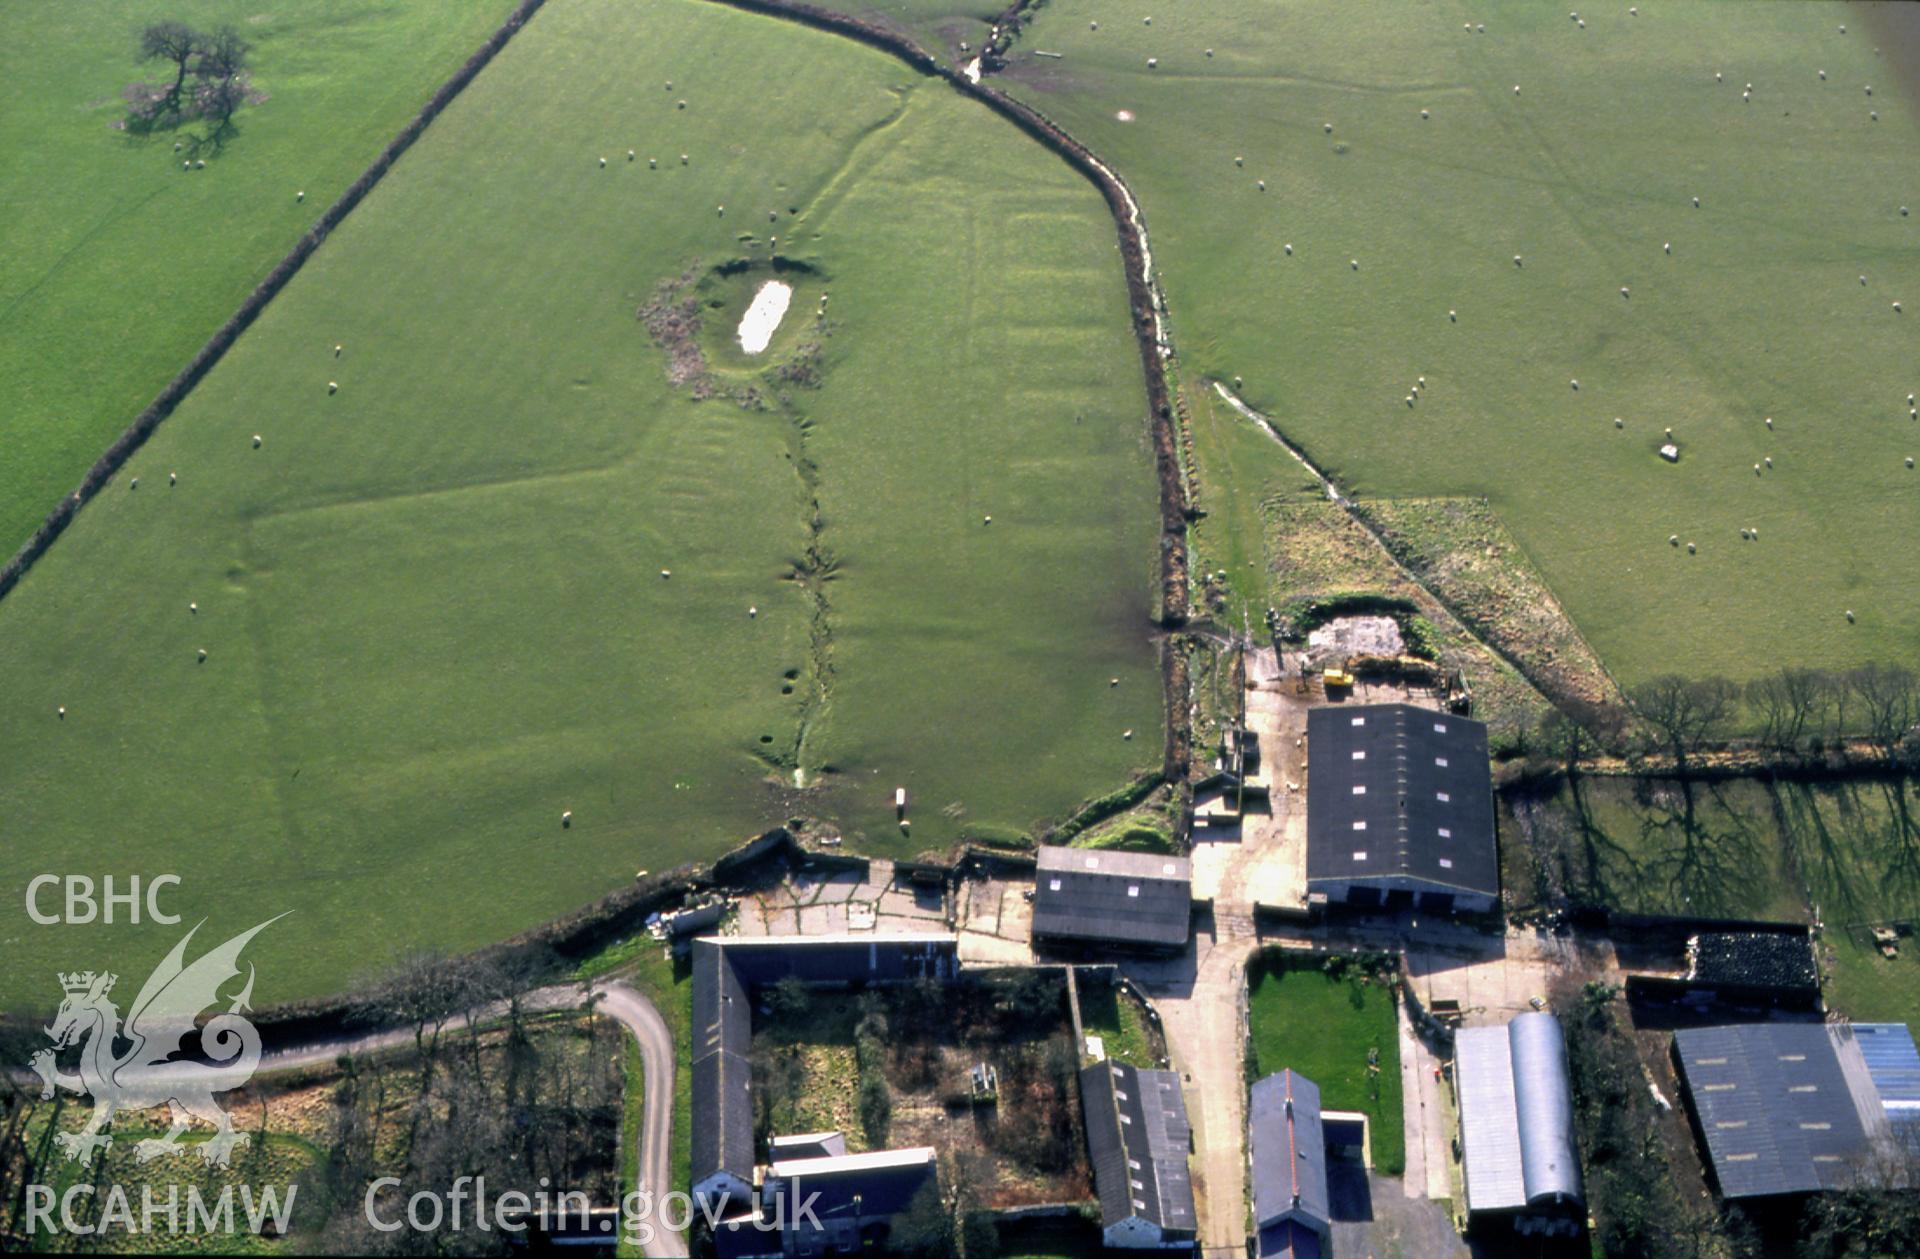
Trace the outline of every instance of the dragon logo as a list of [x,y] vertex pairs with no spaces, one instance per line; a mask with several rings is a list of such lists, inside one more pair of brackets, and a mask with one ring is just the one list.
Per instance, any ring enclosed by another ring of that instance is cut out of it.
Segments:
[[[182,938],[150,976],[131,1005],[124,1026],[110,997],[117,975],[90,971],[58,975],[66,995],[47,1033],[54,1045],[31,1056],[30,1065],[43,1081],[42,1099],[52,1099],[57,1088],[93,1098],[93,1114],[82,1131],[58,1134],[57,1141],[69,1160],[87,1164],[113,1140],[105,1130],[117,1112],[169,1107],[170,1127],[163,1137],[138,1141],[135,1154],[140,1162],[193,1148],[209,1166],[227,1167],[233,1150],[248,1143],[248,1134],[235,1131],[231,1116],[213,1101],[214,1095],[239,1088],[251,1078],[261,1058],[260,1034],[242,1012],[248,1010],[255,976],[249,963],[246,984],[222,1013],[199,1025],[199,1014],[222,1001],[218,990],[239,973],[238,956],[247,943],[276,918],[260,924],[187,963],[184,956],[198,924]],[[178,1141],[194,1118],[216,1126],[212,1138],[185,1148]],[[57,1053],[78,1046],[78,1073],[64,1074],[56,1064]],[[197,1032],[202,1060],[175,1058],[187,1037]],[[116,1054],[117,1042],[130,1046]]]

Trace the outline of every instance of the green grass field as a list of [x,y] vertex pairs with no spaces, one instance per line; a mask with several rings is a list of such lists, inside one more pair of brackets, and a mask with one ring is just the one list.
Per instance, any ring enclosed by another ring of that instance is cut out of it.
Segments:
[[[1318,1084],[1325,1109],[1359,1111],[1368,1114],[1374,1166],[1384,1174],[1399,1175],[1404,1169],[1404,1124],[1395,1005],[1388,987],[1377,981],[1361,985],[1357,978],[1333,979],[1315,966],[1315,956],[1288,967],[1272,951],[1249,968],[1251,1041],[1256,1065],[1255,1079],[1289,1067]],[[1369,1072],[1368,1050],[1378,1050],[1378,1074]]]
[[[51,868],[183,878],[172,909],[224,932],[295,909],[254,945],[264,1002],[331,990],[417,946],[464,950],[574,908],[644,869],[710,856],[798,810],[837,817],[871,848],[907,852],[952,841],[969,825],[1033,826],[1159,762],[1164,718],[1147,622],[1155,524],[1140,382],[1109,218],[1090,186],[983,109],[849,41],[712,5],[559,0],[542,11],[339,230],[132,463],[0,607],[0,666],[11,700],[0,722],[0,888]],[[665,279],[766,250],[769,232],[831,287],[812,389],[764,379],[761,410],[677,391],[636,312]],[[46,1000],[53,966],[110,949],[126,971],[159,958],[179,929],[98,925],[11,931],[0,998]],[[899,784],[918,805],[910,838],[891,817]],[[810,594],[793,577],[819,555]]]
[[[0,72],[8,84],[8,107],[0,116],[0,150],[11,157],[0,174],[0,257],[0,476],[0,553],[11,554],[110,443],[225,321],[259,280],[513,8],[511,1],[297,0],[247,15],[208,0],[123,0],[77,5],[43,1],[0,8]],[[113,127],[126,113],[119,93],[132,81],[163,79],[159,64],[136,65],[133,52],[143,25],[165,18],[205,27],[233,21],[255,46],[253,82],[269,99],[236,115],[238,135],[200,171],[182,172],[172,142],[204,130],[202,123],[139,137]]]
[[1584,899],[1632,912],[1696,915],[1797,922],[1809,920],[1810,905],[1824,925],[1822,943],[1829,961],[1826,992],[1828,1004],[1858,1020],[1920,1021],[1920,952],[1909,939],[1896,959],[1885,959],[1873,946],[1866,925],[1920,917],[1920,793],[1912,783],[1862,781],[1817,786],[1749,781],[1694,785],[1690,793],[1676,784],[1583,779],[1578,793],[1563,789],[1544,804],[1527,829],[1563,869],[1566,885]]
[[[1920,119],[1878,44],[1896,42],[1868,12],[1830,5],[1666,4],[1588,14],[1584,30],[1551,6],[1515,3],[1269,3],[1235,0],[1121,14],[1095,0],[1058,0],[1042,9],[997,82],[1084,139],[1130,182],[1143,207],[1187,379],[1245,376],[1244,394],[1351,491],[1367,498],[1485,495],[1613,673],[1627,686],[1666,671],[1752,676],[1784,662],[1831,665],[1910,657],[1920,642],[1920,558],[1890,541],[1920,534],[1920,433],[1905,400],[1920,384],[1920,216],[1913,161]],[[1670,426],[1684,453],[1676,467],[1655,454]],[[1419,375],[1429,382],[1414,407],[1404,401]]]

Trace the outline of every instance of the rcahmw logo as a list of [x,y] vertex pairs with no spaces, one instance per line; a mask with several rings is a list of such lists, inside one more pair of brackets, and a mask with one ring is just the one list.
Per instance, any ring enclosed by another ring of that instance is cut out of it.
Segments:
[[[28,1063],[42,1081],[42,1100],[54,1098],[57,1089],[92,1097],[94,1111],[82,1131],[57,1133],[56,1141],[68,1160],[86,1165],[114,1139],[106,1130],[117,1112],[168,1107],[171,1123],[163,1137],[140,1140],[134,1150],[140,1163],[193,1149],[208,1166],[227,1168],[233,1150],[248,1143],[248,1134],[235,1131],[231,1115],[214,1102],[214,1095],[246,1085],[258,1066],[261,1049],[259,1034],[247,1017],[255,975],[249,963],[245,986],[203,1027],[196,1024],[200,1013],[222,1002],[220,989],[239,975],[238,956],[254,935],[278,918],[262,923],[186,963],[186,949],[198,926],[188,932],[152,973],[130,1005],[124,1027],[111,995],[118,977],[114,973],[89,971],[58,975],[66,995],[46,1033],[53,1045],[34,1054]],[[194,1118],[213,1125],[213,1136],[194,1145],[179,1144]],[[195,1034],[201,1060],[174,1058]],[[78,1067],[71,1073],[60,1069],[58,1055],[75,1049]]]
[[234,1234],[241,1222],[250,1233],[286,1234],[298,1186],[286,1184],[283,1198],[274,1186],[263,1187],[256,1196],[253,1185],[238,1186],[239,1216],[235,1213],[236,1187],[228,1184],[209,1202],[198,1185],[189,1185],[183,1194],[179,1185],[169,1185],[164,1194],[157,1194],[151,1185],[141,1186],[138,1209],[122,1185],[109,1186],[96,1220],[84,1201],[97,1195],[92,1184],[74,1184],[57,1197],[52,1186],[35,1184],[27,1186],[25,1219],[28,1235],[63,1233],[82,1236],[114,1232],[149,1235],[164,1231],[174,1234]]

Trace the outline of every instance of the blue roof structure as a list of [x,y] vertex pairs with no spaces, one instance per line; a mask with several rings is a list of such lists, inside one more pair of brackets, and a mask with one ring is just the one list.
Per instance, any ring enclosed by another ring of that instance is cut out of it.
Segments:
[[1897,1023],[1855,1023],[1852,1030],[1885,1113],[1896,1134],[1907,1140],[1920,1139],[1920,1051],[1908,1026]]

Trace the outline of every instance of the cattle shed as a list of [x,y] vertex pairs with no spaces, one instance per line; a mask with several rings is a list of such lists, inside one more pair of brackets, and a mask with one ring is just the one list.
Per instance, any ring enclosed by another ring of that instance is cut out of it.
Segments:
[[1509,1218],[1521,1232],[1578,1232],[1584,1213],[1584,1187],[1574,1136],[1571,1090],[1564,1039],[1557,1019],[1547,1012],[1518,1014],[1509,1024],[1460,1029],[1455,1039],[1455,1067],[1460,1117],[1463,1173],[1470,1224],[1496,1217]]
[[1160,854],[1048,846],[1039,849],[1036,865],[1032,928],[1036,940],[1072,945],[1096,944],[1149,951],[1172,952],[1185,948],[1190,932],[1192,905],[1191,862],[1186,858]]
[[1492,789],[1485,725],[1473,720],[1404,703],[1320,706],[1308,711],[1308,814],[1307,887],[1310,898],[1362,908],[1417,908],[1431,912],[1490,912],[1498,905],[1499,881]]
[[1288,1069],[1254,1082],[1249,1095],[1248,1120],[1256,1250],[1257,1259],[1321,1259],[1328,1249],[1332,1223],[1327,1173],[1327,1157],[1318,1086]]
[[[1679,1030],[1672,1045],[1693,1121],[1723,1198],[1742,1199],[1817,1192],[1851,1186],[1877,1147],[1892,1141],[1892,1130],[1857,1030],[1848,1024],[1767,1022]],[[1885,1044],[1871,1033],[1875,1046]]]
[[1188,1161],[1192,1137],[1178,1072],[1144,1069],[1102,1060],[1081,1069],[1080,1086],[1091,1161],[1105,1244],[1116,1248],[1192,1250],[1196,1234],[1197,1217]]

